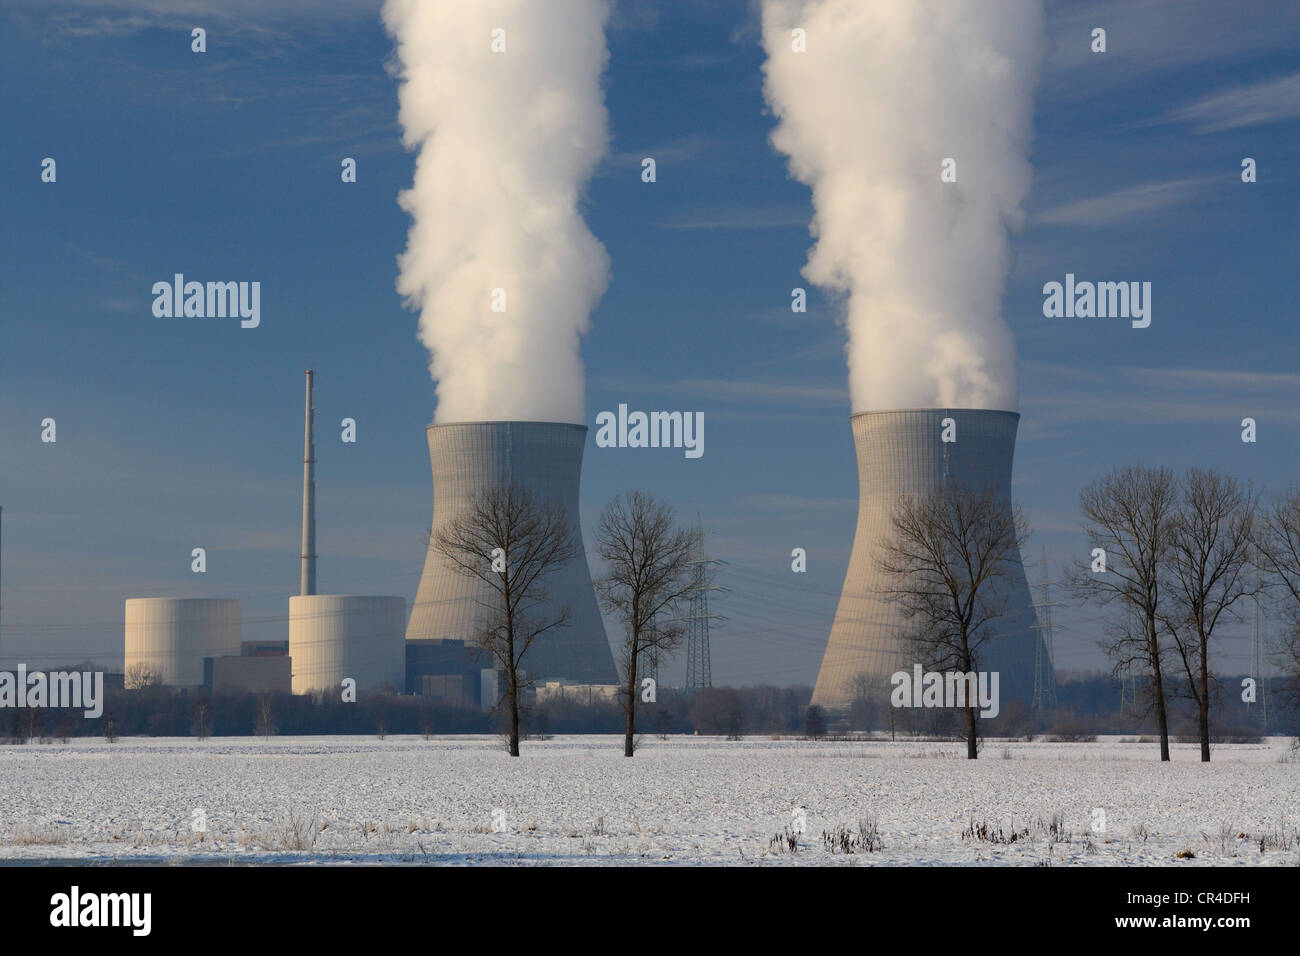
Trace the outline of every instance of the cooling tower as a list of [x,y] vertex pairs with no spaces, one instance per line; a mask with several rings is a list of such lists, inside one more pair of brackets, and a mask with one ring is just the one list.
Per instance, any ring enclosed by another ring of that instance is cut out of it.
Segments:
[[151,665],[157,669],[165,686],[198,686],[204,683],[204,657],[240,656],[241,650],[241,602],[233,599],[177,598],[144,598],[125,600],[125,670],[129,682],[135,665]]
[[[861,674],[866,676],[868,697],[887,700],[892,673],[911,670],[918,661],[902,634],[914,621],[905,621],[900,608],[881,594],[892,584],[880,565],[878,550],[892,535],[892,516],[901,496],[923,496],[941,489],[945,480],[958,480],[975,490],[992,485],[1009,502],[1013,456],[1019,415],[1008,411],[927,409],[860,413],[851,418],[861,487],[855,538],[846,577],[811,703],[836,711],[848,710]],[[1004,615],[989,625],[991,637],[983,646],[979,670],[999,672],[1001,705],[1017,697],[1028,703],[1033,700],[1037,622],[1018,548],[1013,552],[1010,576],[997,587],[1006,602]],[[942,442],[942,422],[946,417],[955,420],[956,442]]]
[[[429,425],[426,430],[432,466],[434,499],[432,529],[435,535],[450,519],[465,512],[476,494],[485,488],[516,483],[529,489],[537,501],[560,501],[578,533],[579,555],[566,566],[554,573],[547,582],[552,607],[569,606],[569,625],[538,637],[523,659],[523,667],[534,679],[569,680],[585,683],[617,683],[617,676],[581,541],[578,504],[581,465],[587,428],[583,425],[545,422],[480,422]],[[479,645],[482,625],[496,595],[489,585],[455,570],[439,553],[429,548],[406,634],[407,639],[458,639]]]
[[290,596],[289,649],[292,672],[291,692],[298,694],[319,690],[340,691],[344,678],[355,679],[358,695],[386,686],[397,694],[405,689],[405,645],[403,637],[406,609],[402,597],[344,595]]

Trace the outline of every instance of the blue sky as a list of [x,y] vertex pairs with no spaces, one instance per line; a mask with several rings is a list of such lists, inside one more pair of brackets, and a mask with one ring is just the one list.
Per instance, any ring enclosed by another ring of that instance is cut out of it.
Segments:
[[[390,47],[375,2],[15,1],[0,12],[0,216],[0,506],[4,506],[3,663],[121,659],[123,599],[166,594],[242,598],[246,637],[283,638],[298,569],[302,369],[317,368],[319,587],[324,592],[414,595],[432,498],[423,429],[434,409],[426,353],[393,284],[409,221],[395,199],[411,182],[413,155],[402,149]],[[1080,485],[1121,463],[1216,466],[1273,489],[1294,481],[1300,420],[1295,303],[1300,295],[1300,5],[1122,1],[1049,4],[1049,49],[1037,100],[1028,227],[1016,237],[1003,311],[1019,342],[1021,422],[1014,487],[1034,530],[1025,558],[1059,569],[1088,551],[1076,521]],[[586,194],[585,218],[612,258],[613,279],[584,341],[588,418],[617,407],[703,411],[707,453],[694,461],[673,450],[599,449],[589,434],[583,489],[584,526],[615,493],[639,486],[704,520],[721,567],[715,611],[729,618],[712,639],[715,683],[813,682],[851,549],[857,484],[838,308],[812,290],[806,315],[788,309],[809,247],[809,196],[768,143],[756,11],[748,2],[624,2],[611,15],[606,100],[614,141]],[[150,287],[173,275],[262,282],[262,326],[242,331],[235,320],[155,319]],[[1137,331],[1121,320],[1044,319],[1041,286],[1066,276],[1152,282],[1152,326]],[[1101,668],[1096,610],[1060,608],[1056,640],[1059,669]],[[1244,667],[1249,625],[1234,626],[1223,646],[1222,666]],[[339,443],[336,422],[357,419],[358,444]],[[208,29],[208,53],[190,53],[190,27]],[[1092,27],[1107,28],[1108,53],[1089,52]],[[658,183],[640,182],[641,157],[657,158]],[[791,548],[808,550],[808,573],[790,573]],[[358,159],[358,182],[340,183],[342,157]],[[207,574],[190,573],[190,550],[207,548]],[[1239,421],[1257,419],[1259,442],[1242,444]],[[43,418],[57,419],[57,444],[39,441]],[[57,183],[40,182],[41,159],[56,158]],[[1259,182],[1242,184],[1239,164],[1255,158]]]

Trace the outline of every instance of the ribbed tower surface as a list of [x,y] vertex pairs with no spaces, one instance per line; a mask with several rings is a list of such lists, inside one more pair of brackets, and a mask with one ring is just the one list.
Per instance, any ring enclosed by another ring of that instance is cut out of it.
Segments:
[[[1012,467],[1019,414],[1006,411],[959,409],[926,409],[859,413],[851,418],[860,480],[859,510],[853,547],[845,581],[811,702],[831,711],[845,712],[854,700],[856,678],[866,675],[869,696],[887,700],[892,673],[911,670],[918,661],[903,637],[906,622],[899,607],[881,596],[891,583],[881,567],[879,550],[893,533],[892,516],[901,495],[924,496],[938,491],[947,479],[959,480],[976,489],[992,485],[1005,500],[1010,501]],[[1018,547],[1013,554],[1011,575],[998,587],[1006,596],[1006,614],[990,625],[996,635],[985,644],[980,669],[999,672],[1001,706],[1015,698],[1031,702],[1039,631]],[[956,442],[941,441],[944,418],[956,421]]]
[[[475,495],[485,488],[518,482],[541,501],[560,501],[578,533],[580,552],[575,559],[548,579],[551,606],[570,606],[569,625],[538,637],[522,663],[533,679],[561,679],[593,683],[616,683],[617,676],[581,539],[579,511],[580,475],[587,429],[583,425],[542,422],[481,422],[428,425],[426,430],[433,474],[433,534],[468,509]],[[406,639],[457,639],[477,644],[488,605],[495,605],[496,593],[486,584],[457,571],[432,547],[428,552],[406,632]],[[483,667],[494,666],[485,659]]]

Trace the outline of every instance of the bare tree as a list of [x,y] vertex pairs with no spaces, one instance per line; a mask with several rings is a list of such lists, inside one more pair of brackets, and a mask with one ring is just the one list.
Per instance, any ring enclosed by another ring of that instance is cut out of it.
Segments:
[[[885,597],[900,606],[903,616],[913,624],[906,635],[926,667],[977,674],[986,643],[996,637],[995,622],[1006,614],[1005,588],[999,591],[998,582],[1013,573],[1019,542],[1028,534],[1022,515],[991,486],[975,490],[959,482],[949,482],[936,493],[921,497],[903,497],[892,516],[892,536],[881,549],[881,566],[890,581]],[[977,711],[980,706],[975,694],[967,692],[964,702],[968,760],[978,757]]]
[[636,491],[618,496],[606,506],[599,519],[596,534],[599,555],[606,563],[606,575],[596,583],[604,610],[619,617],[624,625],[623,665],[626,684],[624,690],[625,727],[624,756],[633,757],[636,707],[638,701],[640,664],[674,648],[684,636],[684,627],[678,619],[679,605],[693,588],[692,560],[700,542],[696,531],[677,527],[675,511],[644,492]]
[[1225,618],[1241,620],[1233,606],[1242,598],[1258,594],[1259,588],[1252,578],[1254,521],[1258,503],[1249,488],[1243,489],[1236,479],[1218,470],[1189,469],[1170,526],[1166,579],[1168,598],[1159,618],[1173,641],[1187,677],[1187,693],[1197,705],[1201,761],[1210,761],[1209,723],[1211,679],[1209,660],[1210,644],[1216,627]]
[[1280,642],[1278,661],[1286,677],[1290,694],[1295,703],[1300,703],[1300,486],[1293,485],[1286,492],[1275,496],[1261,513],[1255,529],[1256,560],[1259,567],[1268,577],[1268,582],[1281,599],[1286,627]]
[[212,725],[210,707],[206,700],[201,699],[196,702],[193,726],[193,731],[197,739],[204,740],[211,736]]
[[1124,622],[1104,645],[1116,673],[1121,676],[1136,667],[1151,674],[1151,706],[1155,709],[1160,737],[1160,760],[1170,760],[1168,720],[1161,642],[1161,569],[1169,551],[1172,515],[1177,505],[1178,481],[1170,469],[1126,465],[1088,484],[1079,494],[1083,528],[1094,548],[1102,548],[1105,571],[1094,571],[1089,563],[1073,571],[1070,589],[1079,597],[1098,600],[1102,605],[1117,603],[1134,618],[1134,623]]
[[154,662],[144,661],[138,661],[126,667],[124,677],[124,685],[126,689],[141,690],[162,685],[163,679],[163,673],[161,667]]
[[807,709],[805,717],[805,735],[813,740],[817,740],[826,735],[826,718],[825,711],[818,705],[810,705]]
[[521,694],[525,655],[539,638],[568,624],[570,608],[549,608],[548,577],[575,558],[578,550],[574,528],[561,502],[538,502],[529,490],[517,484],[491,486],[474,497],[465,511],[450,520],[431,538],[431,546],[460,573],[483,582],[491,592],[491,600],[483,605],[489,615],[479,636],[481,646],[500,666],[507,676],[508,744],[510,756],[519,756]]
[[276,728],[274,720],[272,694],[263,694],[258,698],[256,716],[256,732],[265,738],[275,734]]

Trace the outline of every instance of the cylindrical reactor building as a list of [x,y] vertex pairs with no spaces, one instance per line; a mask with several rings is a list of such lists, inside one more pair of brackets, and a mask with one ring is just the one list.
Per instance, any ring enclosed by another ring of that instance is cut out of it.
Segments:
[[241,652],[241,602],[235,599],[187,598],[139,598],[125,600],[125,670],[128,686],[140,678],[142,665],[156,670],[165,686],[197,686],[204,684],[204,657],[238,656]]
[[[932,494],[954,479],[977,491],[992,485],[1003,499],[1010,503],[1012,466],[1019,414],[1007,411],[962,409],[925,409],[859,413],[851,418],[861,486],[858,519],[848,570],[811,702],[833,711],[847,711],[856,695],[888,700],[891,675],[902,670],[910,674],[918,661],[904,634],[916,621],[906,621],[899,606],[884,597],[892,583],[881,567],[879,549],[894,533],[892,519],[901,497]],[[1009,574],[997,587],[1005,613],[991,624],[979,669],[999,672],[999,697],[1002,703],[1017,698],[1032,701],[1036,666],[1044,667],[1043,680],[1053,679],[1046,653],[1037,653],[1040,636],[1018,546],[1009,558]],[[952,419],[955,441],[943,441],[944,419]]]
[[[584,425],[544,422],[478,422],[429,425],[426,429],[432,467],[434,499],[431,527],[434,537],[450,520],[468,511],[476,495],[487,488],[515,483],[527,488],[538,502],[559,501],[577,532],[579,554],[545,581],[550,600],[542,615],[566,605],[571,610],[568,625],[539,636],[523,658],[523,667],[534,679],[564,679],[586,683],[616,683],[617,674],[593,588],[581,536],[579,513],[580,473],[587,429]],[[407,639],[458,639],[470,644],[481,644],[481,631],[496,594],[488,584],[458,571],[431,546],[428,551],[406,634]],[[495,666],[488,659],[482,667]]]
[[403,634],[406,618],[406,602],[402,597],[342,595],[290,596],[289,649],[292,672],[292,693],[301,694],[317,690],[340,690],[345,677],[355,680],[358,694],[386,687],[399,694],[405,689],[405,647]]

